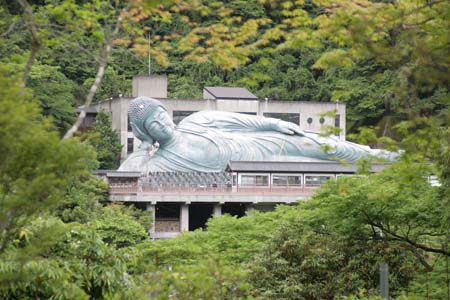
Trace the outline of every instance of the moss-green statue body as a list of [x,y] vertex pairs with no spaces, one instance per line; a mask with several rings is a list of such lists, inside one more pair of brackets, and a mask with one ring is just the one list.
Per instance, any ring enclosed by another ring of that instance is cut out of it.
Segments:
[[[312,161],[337,160],[349,162],[353,162],[365,157],[374,156],[392,160],[398,155],[395,153],[372,149],[368,147],[340,140],[334,137],[322,137],[316,133],[302,131],[296,124],[276,119],[221,111],[203,111],[195,113],[182,120],[178,126],[174,125],[163,105],[157,100],[144,97],[134,99],[130,104],[129,111],[130,122],[135,136],[143,142],[142,149],[131,154],[118,170],[147,172],[162,171],[182,171],[219,172],[225,169],[229,161]],[[147,146],[159,142],[159,148],[153,155],[149,154]]]

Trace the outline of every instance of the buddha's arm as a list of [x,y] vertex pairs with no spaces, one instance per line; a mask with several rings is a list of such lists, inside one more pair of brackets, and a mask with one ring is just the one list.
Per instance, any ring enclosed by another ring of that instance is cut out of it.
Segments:
[[296,124],[272,118],[228,112],[218,111],[203,111],[193,114],[182,121],[182,124],[192,123],[206,127],[212,127],[227,131],[243,131],[247,132],[256,131],[274,131],[286,134],[293,134],[304,135],[303,131]]

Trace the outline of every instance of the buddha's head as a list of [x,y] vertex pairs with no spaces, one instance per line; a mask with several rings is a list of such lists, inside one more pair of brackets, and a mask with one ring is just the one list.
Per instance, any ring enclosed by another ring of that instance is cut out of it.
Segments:
[[175,126],[163,104],[158,100],[146,97],[139,97],[131,101],[128,110],[131,125],[135,136],[144,141],[150,142],[152,144],[155,142],[163,143],[168,140],[173,136]]

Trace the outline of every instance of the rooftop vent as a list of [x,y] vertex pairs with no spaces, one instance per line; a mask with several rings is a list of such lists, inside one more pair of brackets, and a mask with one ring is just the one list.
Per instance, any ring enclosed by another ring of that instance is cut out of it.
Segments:
[[156,98],[167,98],[167,75],[139,75],[133,77],[132,87],[133,89],[133,97],[137,97],[144,96]]

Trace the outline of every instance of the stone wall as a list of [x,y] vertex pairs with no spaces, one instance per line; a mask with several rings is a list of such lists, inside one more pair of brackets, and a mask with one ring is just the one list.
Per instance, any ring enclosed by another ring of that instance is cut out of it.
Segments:
[[180,223],[179,219],[159,219],[155,220],[155,232],[180,232]]

